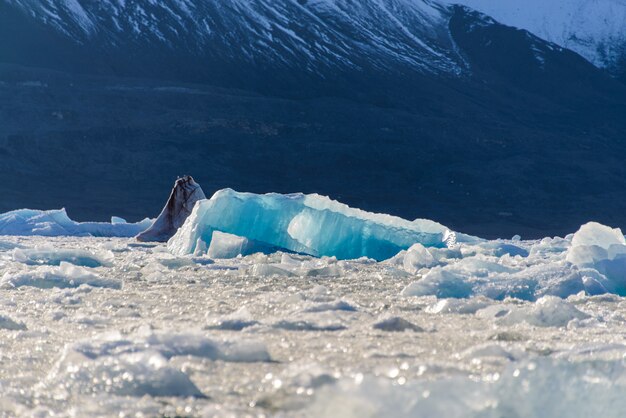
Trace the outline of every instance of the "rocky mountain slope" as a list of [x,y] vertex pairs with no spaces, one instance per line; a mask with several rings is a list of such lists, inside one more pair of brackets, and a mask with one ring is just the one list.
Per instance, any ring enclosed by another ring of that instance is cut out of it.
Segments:
[[626,88],[574,52],[464,7],[419,0],[198,1],[4,1],[0,1],[0,182],[6,185],[0,209],[67,207],[70,216],[79,220],[104,219],[115,213],[131,220],[156,215],[176,175],[193,174],[207,194],[228,186],[241,191],[318,192],[371,211],[386,212],[409,218],[430,218],[461,231],[488,236],[522,234],[530,236],[571,232],[588,219],[626,226],[626,145],[622,139],[626,126]]
[[453,0],[450,2],[463,4],[485,13],[505,24],[527,30],[542,38],[578,53],[600,68],[605,68],[614,74],[623,77],[626,73],[626,0],[564,0],[554,1],[532,0],[522,1],[464,0]]

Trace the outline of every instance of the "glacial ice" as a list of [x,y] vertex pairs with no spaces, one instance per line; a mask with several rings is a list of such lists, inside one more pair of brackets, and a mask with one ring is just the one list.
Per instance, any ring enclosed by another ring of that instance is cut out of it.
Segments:
[[137,396],[205,397],[186,373],[171,365],[171,358],[178,356],[189,356],[231,362],[263,362],[270,361],[270,357],[265,347],[261,343],[250,342],[216,341],[196,332],[177,333],[173,332],[155,332],[144,326],[132,335],[125,335],[116,331],[103,334],[81,341],[66,345],[59,360],[42,385],[45,389],[56,392],[56,396],[66,397],[82,394],[93,395],[103,393],[121,396]]
[[137,223],[76,222],[70,219],[64,209],[46,211],[25,209],[22,209],[0,214],[0,235],[27,236],[39,235],[44,236],[84,236],[107,237],[133,237],[150,226],[153,221],[146,219]]
[[62,362],[66,369],[60,369],[52,374],[48,379],[47,386],[61,397],[66,396],[104,394],[140,397],[145,396],[164,397],[200,397],[204,396],[185,373],[168,365],[167,359],[157,352],[147,351],[142,351],[134,353],[127,353],[91,359],[74,353],[64,355]]
[[416,243],[407,250],[403,259],[403,266],[406,271],[413,274],[417,273],[420,269],[432,267],[437,264],[437,262],[430,251],[422,245],[418,243]]
[[[573,235],[534,241],[462,241],[453,248],[414,245],[381,263],[367,258],[347,260],[281,252],[211,260],[203,254],[172,255],[164,244],[138,244],[127,239],[82,237],[5,237],[0,252],[0,334],[4,335],[0,376],[4,386],[0,412],[10,416],[117,416],[121,409],[127,415],[162,416],[266,415],[295,416],[344,416],[438,414],[449,416],[546,416],[587,416],[590,409],[560,410],[556,406],[577,402],[580,392],[590,391],[608,417],[623,388],[613,389],[623,377],[624,344],[619,334],[626,323],[626,301],[618,295],[600,295],[614,288],[612,279],[596,270],[595,247]],[[575,248],[584,261],[579,266],[568,260]],[[619,231],[610,242],[599,241],[606,248],[619,244]]]
[[114,256],[112,252],[108,251],[101,251],[98,253],[82,249],[61,249],[50,247],[42,247],[33,249],[18,249],[13,250],[13,260],[19,262],[30,265],[54,265],[58,266],[61,262],[65,262],[79,266],[95,268],[93,267],[111,266]]
[[576,266],[581,270],[591,269],[591,277],[586,276],[587,282],[595,287],[613,293],[626,295],[626,240],[620,229],[615,229],[593,222],[584,225],[573,235],[571,246],[568,250],[566,260]]
[[477,315],[481,317],[491,317],[497,324],[504,325],[512,325],[525,322],[531,325],[542,327],[560,327],[567,326],[570,321],[590,319],[590,315],[582,312],[569,302],[561,298],[554,296],[543,296],[534,303],[520,306],[516,305],[511,305],[504,309],[501,307],[496,308],[490,307],[478,312]]
[[216,259],[224,259],[235,258],[238,256],[245,256],[256,253],[267,254],[281,250],[279,248],[243,237],[214,230],[212,234],[208,250],[204,249],[205,244],[201,239],[194,252],[195,255],[201,255],[206,252],[208,257]]
[[81,267],[63,261],[57,266],[43,266],[28,270],[24,272],[17,272],[7,271],[0,280],[0,287],[5,288],[17,288],[23,286],[30,286],[44,289],[56,287],[59,288],[69,288],[78,287],[84,285],[117,289],[121,288],[121,281],[111,278],[104,278],[89,269]]
[[[119,414],[153,416],[244,416],[248,415],[313,416],[402,416],[425,415],[493,417],[508,416],[588,416],[598,411],[605,416],[619,416],[625,377],[623,356],[626,349],[620,334],[626,324],[625,277],[626,243],[621,231],[593,223],[566,237],[537,240],[480,240],[460,235],[457,243],[448,247],[443,226],[426,232],[437,238],[436,247],[422,241],[411,243],[380,263],[371,258],[314,257],[296,251],[280,252],[276,243],[256,240],[239,231],[207,230],[207,242],[202,221],[189,226],[189,251],[173,254],[164,243],[139,244],[128,239],[87,237],[0,237],[0,332],[3,336],[0,375],[3,392],[0,416],[115,416]],[[290,224],[302,211],[316,215],[344,240],[355,231],[358,243],[372,229],[366,213],[348,216],[323,198],[305,206],[306,196],[242,196],[233,192],[217,199],[198,202],[196,209],[228,197],[239,202],[221,202],[252,217],[292,206],[294,217],[272,217],[282,239],[309,246],[290,235]],[[266,223],[255,217],[245,230],[254,232]],[[375,235],[396,243],[389,230],[381,227]],[[342,252],[314,234],[312,241]],[[400,237],[411,236],[404,223],[401,219]]]
[[401,317],[397,316],[392,317],[384,318],[376,322],[371,326],[375,329],[388,332],[400,332],[409,331],[418,332],[422,332],[425,330],[423,328]]
[[623,361],[568,361],[549,359],[512,362],[501,371],[487,374],[481,379],[453,376],[403,383],[389,379],[358,376],[353,379],[342,379],[337,383],[320,389],[313,404],[308,407],[305,416],[312,417],[321,416],[362,417],[391,416],[399,418],[444,416],[452,418],[541,417],[564,417],[581,418],[593,416],[612,418],[622,417],[626,402],[622,392],[626,389],[626,367]]
[[14,330],[12,331],[21,330],[26,330],[26,325],[22,322],[15,320],[8,316],[0,314],[0,330],[4,329],[5,330]]
[[212,339],[200,332],[156,332],[147,327],[143,327],[133,334],[125,335],[119,332],[112,332],[74,343],[70,349],[81,354],[90,359],[94,359],[105,356],[110,356],[147,351],[157,352],[162,356],[167,359],[177,356],[194,356],[214,360],[220,360],[234,362],[264,362],[271,361],[270,355],[262,344],[257,342],[245,342],[219,341]]
[[422,296],[433,295],[439,298],[464,298],[469,297],[472,293],[472,285],[462,277],[450,271],[441,269],[432,269],[426,276],[419,280],[408,285],[401,293],[406,296]]
[[273,193],[262,195],[235,192],[229,188],[215,193],[211,199],[198,202],[188,219],[168,244],[169,249],[177,255],[194,254],[200,242],[209,248],[215,231],[230,234],[260,243],[265,247],[275,247],[294,252],[317,256],[334,256],[338,259],[352,259],[367,257],[380,261],[391,257],[416,243],[426,246],[446,247],[445,240],[454,238],[445,227],[435,222],[427,220],[409,221],[388,215],[368,213],[315,194],[308,195],[300,194],[282,195]]

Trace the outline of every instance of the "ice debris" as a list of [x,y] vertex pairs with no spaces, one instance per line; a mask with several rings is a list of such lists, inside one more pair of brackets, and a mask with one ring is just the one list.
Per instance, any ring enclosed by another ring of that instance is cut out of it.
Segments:
[[405,296],[422,296],[433,295],[439,298],[468,298],[472,293],[472,285],[466,281],[463,277],[456,274],[450,271],[441,269],[431,269],[425,277],[408,285],[401,293]]
[[55,396],[62,397],[84,394],[93,395],[106,393],[115,395],[140,397],[144,396],[205,397],[187,374],[170,364],[170,358],[177,356],[188,356],[233,362],[259,362],[269,361],[270,357],[265,347],[260,343],[240,341],[217,341],[195,332],[178,333],[170,332],[155,332],[146,327],[142,327],[134,334],[124,335],[116,331],[110,332],[91,338],[66,345],[59,360],[41,386],[54,392]]
[[29,286],[41,288],[69,288],[78,287],[82,285],[117,289],[121,289],[121,281],[109,278],[104,278],[89,269],[81,267],[62,261],[59,266],[44,266],[32,268],[25,272],[15,272],[7,271],[0,280],[0,287],[7,288],[15,288],[23,286]]
[[417,380],[400,383],[381,378],[360,375],[357,379],[343,379],[335,384],[325,386],[319,390],[314,401],[303,415],[309,417],[329,416],[354,417],[368,417],[391,416],[400,418],[442,416],[453,418],[493,417],[566,417],[579,418],[594,416],[617,418],[622,416],[626,403],[623,393],[626,388],[626,367],[623,361],[590,361],[574,362],[562,360],[540,359],[536,361],[513,362],[501,371],[486,376],[482,379],[473,379],[465,377],[447,377],[431,380]]
[[47,236],[84,236],[107,237],[132,237],[143,231],[151,225],[152,221],[148,219],[136,223],[77,222],[70,219],[64,209],[46,211],[25,209],[22,209],[0,214],[0,235],[30,236],[34,235]]
[[301,319],[296,319],[294,320],[282,320],[278,321],[271,326],[275,329],[280,329],[290,331],[327,331],[329,332],[345,330],[347,328],[339,322],[314,321]]
[[168,248],[177,255],[193,254],[199,245],[209,248],[216,231],[247,238],[247,251],[255,251],[249,245],[260,242],[263,247],[275,247],[294,252],[317,256],[334,256],[338,259],[354,259],[366,256],[379,261],[387,259],[417,243],[427,246],[445,247],[446,243],[466,238],[454,236],[452,241],[450,230],[437,223],[429,220],[410,221],[389,215],[369,213],[316,194],[307,195],[297,194],[284,195],[273,193],[263,195],[235,192],[228,188],[215,193],[211,199],[198,202],[186,222],[168,243]]
[[23,322],[17,321],[13,319],[8,316],[0,314],[0,329],[17,331],[18,330],[26,330],[27,328],[25,324]]
[[202,189],[199,184],[195,182],[191,176],[186,176],[177,179],[167,202],[159,216],[149,228],[136,236],[137,240],[143,242],[148,242],[152,241],[161,242],[165,242],[174,235],[183,224],[192,211],[196,202],[206,198]]
[[222,232],[216,230],[212,234],[208,251],[205,247],[206,245],[201,239],[196,247],[194,254],[199,255],[206,253],[210,258],[219,259],[230,259],[239,256],[245,256],[257,253],[269,254],[281,250],[277,247],[249,239],[245,237],[240,237],[235,235]]
[[594,222],[590,222],[582,226],[573,236],[571,246],[568,250],[566,260],[581,269],[592,269],[597,271],[599,275],[586,276],[590,284],[600,289],[626,296],[626,240],[620,229],[614,229]]
[[512,325],[524,322],[534,326],[545,327],[560,327],[567,326],[570,321],[589,319],[591,316],[579,310],[575,306],[559,297],[551,296],[544,296],[536,301],[535,303],[518,306],[514,305],[504,308],[501,306],[492,306],[478,312],[478,317],[491,317],[500,325]]
[[81,249],[62,249],[51,247],[41,247],[32,249],[17,249],[13,250],[13,260],[19,262],[29,265],[54,265],[58,266],[61,262],[65,262],[84,267],[92,267],[111,266],[114,258],[112,251],[101,251],[97,253]]
[[423,328],[401,317],[395,316],[379,320],[372,325],[373,328],[378,330],[390,332],[398,332],[409,331],[418,332],[422,332],[425,330]]

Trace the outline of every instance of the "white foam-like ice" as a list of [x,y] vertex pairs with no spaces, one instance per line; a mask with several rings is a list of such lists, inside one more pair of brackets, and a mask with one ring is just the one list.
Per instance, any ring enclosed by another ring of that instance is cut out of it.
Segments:
[[17,272],[7,271],[0,280],[0,286],[7,288],[15,288],[25,286],[29,286],[41,288],[70,288],[85,285],[118,289],[121,287],[121,281],[113,278],[104,278],[92,270],[74,265],[66,262],[61,262],[58,267],[43,266]]

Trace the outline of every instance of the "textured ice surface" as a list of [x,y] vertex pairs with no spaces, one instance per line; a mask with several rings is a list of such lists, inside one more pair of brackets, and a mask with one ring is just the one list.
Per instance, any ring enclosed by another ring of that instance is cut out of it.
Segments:
[[153,332],[147,327],[134,334],[124,335],[118,332],[112,332],[67,345],[64,349],[59,361],[43,383],[45,388],[54,392],[55,396],[65,398],[73,395],[107,393],[125,396],[142,396],[205,397],[185,373],[169,364],[171,359],[178,356],[190,356],[207,359],[240,362],[250,362],[269,361],[270,357],[263,345],[258,343],[224,342],[212,340],[201,333]]
[[388,215],[368,213],[315,194],[309,195],[297,194],[287,195],[273,194],[258,195],[225,189],[215,193],[211,199],[199,202],[183,226],[167,245],[177,255],[193,254],[201,243],[209,249],[215,230],[251,240],[239,245],[247,247],[255,241],[265,247],[276,247],[295,252],[318,256],[334,256],[340,259],[353,259],[366,256],[380,261],[389,258],[416,243],[420,243],[426,246],[446,246],[445,240],[450,238],[450,232],[443,226],[430,220],[416,220],[412,222]]
[[13,260],[21,262],[25,264],[34,265],[59,265],[64,262],[86,267],[98,267],[111,265],[114,256],[112,252],[108,251],[103,251],[96,253],[80,249],[59,249],[42,247],[44,248],[26,249],[15,249],[13,252]]
[[0,280],[0,286],[11,287],[31,286],[35,287],[44,288],[59,287],[57,288],[76,287],[83,285],[99,287],[121,288],[121,282],[116,279],[103,278],[96,273],[88,269],[76,266],[66,262],[61,262],[59,267],[40,267],[32,269],[22,269],[17,272],[10,270],[5,273]]
[[403,376],[392,378],[365,378],[346,379],[335,385],[322,388],[314,403],[306,412],[309,417],[334,416],[350,418],[390,416],[399,418],[418,417],[484,418],[511,417],[587,417],[592,416],[621,417],[626,404],[623,392],[626,388],[626,368],[622,360],[574,362],[539,359],[531,362],[512,362],[500,372],[487,373],[480,377],[447,377],[442,379],[407,382]]
[[150,226],[152,221],[148,219],[132,224],[116,222],[112,223],[90,222],[79,223],[70,219],[64,209],[45,211],[25,209],[0,214],[0,235],[13,235],[26,236],[30,235],[53,236],[88,236],[111,237],[133,237]]
[[625,295],[626,291],[626,241],[620,229],[615,229],[596,223],[591,222],[582,226],[572,237],[572,244],[567,253],[567,261],[573,264],[582,272],[586,272],[585,278],[588,288],[594,287],[596,293],[610,292]]
[[[548,238],[536,241],[508,240],[460,242],[451,249],[415,245],[380,263],[368,258],[347,260],[290,253],[257,253],[231,259],[210,258],[205,254],[174,255],[164,244],[140,244],[125,238],[10,236],[0,238],[0,339],[0,415],[13,416],[219,416],[348,417],[352,416],[541,417],[621,416],[624,408],[626,300],[617,285],[619,271],[606,267],[619,258],[623,241],[619,231],[593,224],[566,238]],[[229,249],[222,241],[220,251]]]

